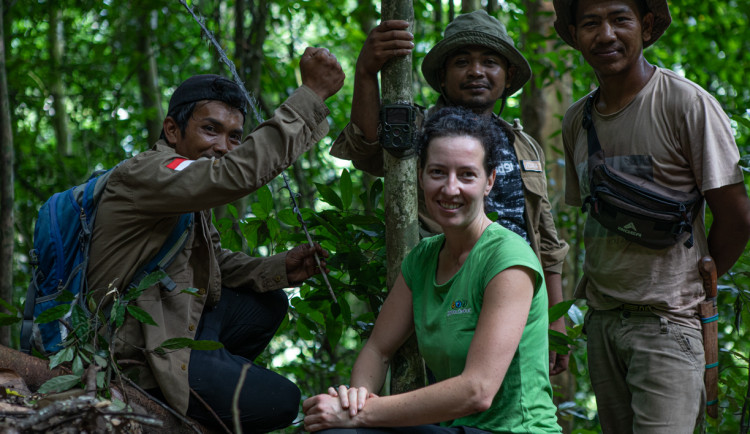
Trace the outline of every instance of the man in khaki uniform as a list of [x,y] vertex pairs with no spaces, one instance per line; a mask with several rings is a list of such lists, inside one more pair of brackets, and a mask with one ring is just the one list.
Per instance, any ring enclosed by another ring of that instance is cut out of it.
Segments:
[[[340,90],[345,76],[336,58],[325,49],[307,48],[300,61],[302,84],[276,111],[272,116],[242,141],[246,100],[237,84],[216,75],[197,75],[183,82],[172,95],[161,138],[152,149],[123,162],[112,171],[101,200],[92,243],[88,280],[92,291],[126,287],[134,272],[159,251],[181,214],[194,213],[194,222],[185,246],[166,271],[177,286],[171,292],[156,285],[146,290],[134,303],[149,313],[159,326],[150,326],[128,317],[116,337],[115,350],[118,360],[138,361],[127,369],[142,387],[160,392],[175,409],[208,424],[216,421],[201,402],[206,402],[227,425],[232,426],[232,397],[243,365],[251,363],[265,348],[286,314],[288,300],[282,288],[293,286],[317,272],[314,252],[327,255],[320,247],[300,246],[275,256],[256,258],[221,248],[218,232],[211,222],[211,208],[237,200],[267,183],[328,133],[326,99]],[[288,426],[297,415],[301,393],[293,383],[275,373],[253,364],[247,373],[239,401],[239,414],[245,432],[268,431]],[[170,337],[221,341],[225,348],[213,351],[191,351],[187,349],[157,353],[153,350]],[[182,292],[188,288],[197,288],[197,296]]]
[[[532,137],[522,131],[520,121],[510,124],[494,113],[495,104],[501,103],[500,114],[508,97],[521,89],[531,76],[529,64],[514,44],[502,23],[481,10],[459,16],[446,27],[443,38],[427,54],[422,64],[422,73],[429,85],[440,94],[437,104],[426,113],[448,105],[465,107],[477,113],[493,116],[509,138],[509,145],[501,148],[503,156],[496,170],[497,178],[485,205],[486,212],[498,212],[498,223],[524,237],[540,259],[543,268],[550,306],[562,301],[561,271],[568,246],[557,234],[547,194],[547,183],[544,168],[545,161],[542,148]],[[336,140],[330,152],[335,157],[352,160],[355,167],[377,176],[383,176],[383,151],[377,136],[380,103],[377,74],[388,59],[409,54],[414,46],[407,21],[393,20],[383,22],[370,32],[357,61],[350,123]],[[422,229],[430,234],[441,230],[427,212],[420,192],[419,216]],[[569,356],[550,353],[550,371],[552,375],[565,371]],[[562,318],[550,324],[551,329],[565,334],[565,324]],[[420,113],[418,124],[424,116]]]
[[705,411],[704,354],[697,305],[706,298],[697,264],[706,255],[713,256],[719,276],[729,270],[743,251],[750,235],[750,208],[730,121],[715,98],[695,83],[670,70],[649,64],[642,50],[657,41],[671,23],[667,0],[555,0],[556,30],[564,41],[578,50],[597,75],[599,88],[572,105],[564,116],[562,131],[566,162],[566,203],[580,207],[590,191],[588,168],[588,135],[583,123],[585,103],[590,99],[592,122],[609,166],[683,193],[699,189],[714,218],[707,236],[702,212],[692,221],[694,244],[691,248],[682,243],[660,249],[649,249],[606,229],[589,215],[584,230],[585,258],[582,278],[576,290],[576,297],[586,299],[589,309],[585,320],[589,369],[602,428],[604,433],[691,433]]

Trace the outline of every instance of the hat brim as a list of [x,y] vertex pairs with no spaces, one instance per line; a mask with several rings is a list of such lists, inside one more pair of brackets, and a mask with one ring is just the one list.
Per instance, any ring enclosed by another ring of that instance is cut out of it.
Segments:
[[430,86],[438,92],[442,94],[440,74],[444,67],[444,63],[447,57],[458,48],[473,45],[487,47],[497,52],[507,59],[509,63],[515,70],[509,86],[507,95],[511,95],[520,90],[531,77],[531,69],[528,62],[518,50],[503,40],[483,32],[467,31],[462,32],[446,38],[437,43],[427,54],[423,60],[421,68],[423,76]]
[[[560,37],[565,42],[572,47],[578,50],[579,48],[576,44],[570,32],[570,26],[576,22],[571,12],[572,0],[553,0],[554,8],[556,12],[556,20],[554,24],[555,29]],[[667,2],[666,0],[645,0],[648,8],[654,15],[654,22],[650,41],[643,42],[643,47],[647,48],[658,40],[668,28],[672,21]]]

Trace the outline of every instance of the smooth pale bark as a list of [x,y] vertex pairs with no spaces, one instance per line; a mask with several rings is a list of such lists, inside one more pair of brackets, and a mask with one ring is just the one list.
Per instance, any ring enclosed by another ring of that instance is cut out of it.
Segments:
[[53,72],[50,76],[50,81],[49,88],[54,110],[54,114],[52,117],[58,152],[61,157],[70,156],[74,155],[66,105],[65,88],[63,80],[64,75],[62,70],[65,39],[64,38],[64,24],[61,10],[53,3],[50,4],[49,18],[49,28],[48,32],[50,56],[50,67]]
[[[417,187],[416,158],[398,159],[385,151],[384,157],[385,181],[384,185],[386,228],[387,286],[391,289],[399,274],[401,262],[406,255],[419,241],[417,208]],[[424,364],[418,351],[415,338],[411,338],[396,354],[392,363],[391,394],[402,393],[425,385],[425,377]],[[411,55],[390,60],[381,71],[381,95],[383,104],[412,102]],[[392,0],[382,2],[382,10],[383,20],[398,19],[409,21],[411,25],[408,31],[413,31],[414,12],[411,0]]]
[[[13,171],[14,151],[6,67],[6,58],[5,39],[3,22],[0,20],[0,299],[10,303],[12,301],[13,277],[14,227],[14,175]],[[10,345],[11,327],[0,327],[0,345]],[[0,1],[0,17],[3,16],[3,3]],[[4,308],[0,308],[0,311],[6,312]]]
[[462,0],[461,13],[468,13],[472,12],[481,8],[481,4],[479,0]]
[[[525,131],[535,138],[543,147],[546,159],[546,169],[548,181],[548,195],[555,214],[560,211],[563,204],[564,167],[558,163],[564,156],[557,151],[563,149],[562,136],[555,133],[560,130],[562,117],[572,101],[572,80],[568,72],[551,82],[540,82],[538,77],[552,77],[542,71],[542,65],[532,65],[535,75],[524,88],[521,100],[522,114],[522,123]],[[555,34],[553,26],[555,18],[552,1],[524,0],[523,5],[529,23],[529,33],[542,35]],[[575,380],[569,370],[550,378],[560,395],[555,397],[555,403],[573,401],[576,387]],[[567,266],[563,272],[563,299],[568,300],[573,298],[575,279],[569,277],[578,275]],[[554,45],[556,41],[552,40],[524,50],[534,49],[536,55],[542,55],[554,51]],[[573,421],[558,419],[565,433],[571,432]],[[560,239],[577,239],[564,228],[558,227]],[[576,258],[578,254],[571,250],[568,257]]]
[[154,10],[147,10],[141,9],[137,26],[140,30],[137,34],[137,47],[140,57],[142,67],[137,72],[141,100],[145,113],[149,114],[146,120],[146,126],[148,133],[148,143],[152,144],[158,140],[161,133],[163,120],[165,115],[161,104],[161,90],[158,84],[158,70],[155,55],[153,35],[156,31],[158,12]]

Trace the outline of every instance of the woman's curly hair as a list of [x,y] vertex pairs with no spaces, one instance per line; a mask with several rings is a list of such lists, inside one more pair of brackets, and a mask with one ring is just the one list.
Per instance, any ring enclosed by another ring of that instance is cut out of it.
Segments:
[[484,149],[484,167],[488,175],[498,166],[501,157],[500,150],[502,146],[508,146],[508,140],[505,132],[491,115],[481,115],[464,108],[455,106],[441,108],[431,115],[425,122],[417,143],[417,150],[421,166],[424,167],[427,157],[427,152],[431,141],[436,138],[466,136],[476,138],[482,145]]

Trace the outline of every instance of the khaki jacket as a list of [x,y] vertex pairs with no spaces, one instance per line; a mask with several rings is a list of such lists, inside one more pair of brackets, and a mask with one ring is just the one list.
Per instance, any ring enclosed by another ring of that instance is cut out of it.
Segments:
[[[524,132],[517,119],[512,126],[499,117],[495,118],[507,133],[512,131],[508,138],[515,150],[520,165],[525,201],[525,219],[527,223],[527,231],[532,248],[537,255],[544,271],[561,274],[564,259],[569,248],[566,242],[558,238],[547,194],[547,183],[544,168],[545,160],[542,148],[533,138]],[[329,153],[335,157],[352,161],[355,167],[375,176],[383,176],[383,150],[379,143],[366,141],[361,131],[356,125],[349,123],[335,141]],[[421,189],[419,189],[419,219],[428,233],[439,233],[440,229],[427,213]],[[444,105],[441,98],[436,106],[431,111]],[[417,118],[417,123],[420,128],[424,115]]]
[[[194,213],[194,225],[184,248],[166,271],[178,287],[169,293],[158,285],[148,288],[134,303],[150,314],[158,326],[142,324],[128,315],[115,340],[115,354],[129,375],[137,376],[136,381],[144,388],[160,387],[167,400],[175,409],[184,414],[187,410],[190,393],[188,380],[189,348],[158,354],[152,351],[169,338],[194,338],[204,307],[218,303],[222,286],[258,291],[270,291],[288,286],[285,265],[286,252],[264,259],[222,249],[217,231],[211,221],[211,208],[237,200],[266,184],[328,133],[327,107],[313,91],[304,86],[296,91],[276,110],[275,114],[244,139],[243,144],[219,159],[200,158],[180,171],[166,167],[180,156],[161,139],[152,149],[125,161],[114,169],[104,190],[93,235],[88,276],[89,288],[100,295],[112,288],[124,289],[140,266],[156,255],[182,213]],[[198,288],[198,296],[181,292],[188,288]]]

